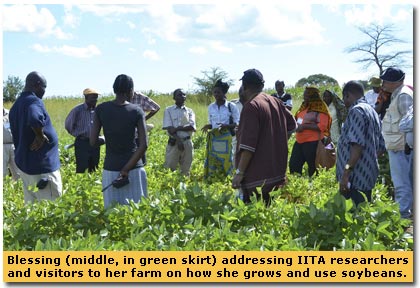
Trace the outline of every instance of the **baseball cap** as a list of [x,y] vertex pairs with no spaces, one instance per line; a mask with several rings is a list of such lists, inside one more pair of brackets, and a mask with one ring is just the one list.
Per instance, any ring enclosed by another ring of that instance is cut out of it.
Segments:
[[99,94],[97,95],[101,94],[99,93],[95,90],[91,88],[87,88],[83,90],[83,95],[95,94]]
[[398,82],[403,81],[405,77],[405,73],[400,69],[398,68],[390,67],[386,69],[380,77],[383,81],[392,82]]
[[262,74],[259,70],[252,68],[254,69],[249,69],[245,71],[244,70],[244,74],[240,80],[247,82],[258,84],[264,84],[265,82]]

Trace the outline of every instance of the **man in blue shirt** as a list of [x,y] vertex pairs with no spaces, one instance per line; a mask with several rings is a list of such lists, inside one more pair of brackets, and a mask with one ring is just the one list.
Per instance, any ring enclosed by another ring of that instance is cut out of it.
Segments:
[[15,147],[15,161],[17,166],[21,171],[21,178],[23,182],[24,194],[24,202],[28,202],[45,199],[52,200],[62,195],[62,186],[61,175],[59,170],[60,166],[58,147],[58,138],[42,100],[47,84],[45,77],[39,73],[34,71],[27,75],[24,89],[10,110],[9,118],[11,130]]

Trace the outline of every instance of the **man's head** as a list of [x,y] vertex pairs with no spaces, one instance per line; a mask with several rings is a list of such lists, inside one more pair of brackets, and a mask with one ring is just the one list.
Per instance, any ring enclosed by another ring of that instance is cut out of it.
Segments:
[[90,88],[86,88],[85,90],[84,88],[83,94],[85,97],[85,102],[89,108],[94,108],[96,105],[98,98],[99,93],[95,90]]
[[343,90],[343,100],[346,107],[349,108],[353,103],[359,99],[364,96],[364,90],[362,84],[356,81],[349,81],[344,85]]
[[252,97],[257,93],[262,91],[265,82],[262,74],[259,70],[255,69],[249,69],[245,71],[241,79],[242,83],[243,91],[245,98],[248,100]]
[[275,89],[278,95],[281,96],[284,92],[284,88],[285,86],[284,81],[277,80],[275,83]]
[[178,88],[173,93],[173,99],[175,100],[175,104],[179,107],[182,107],[184,105],[186,98],[186,94],[182,89]]
[[390,67],[385,70],[380,77],[383,81],[382,85],[382,89],[387,92],[391,93],[393,92],[404,83],[405,75],[405,73],[400,69],[392,67]]
[[323,96],[323,101],[328,105],[330,105],[333,100],[333,95],[331,91],[327,89],[327,90],[324,91]]
[[38,72],[34,71],[27,75],[25,82],[25,86],[24,91],[31,92],[35,93],[36,94],[38,98],[42,99],[43,95],[44,96],[47,85],[47,82],[44,76]]

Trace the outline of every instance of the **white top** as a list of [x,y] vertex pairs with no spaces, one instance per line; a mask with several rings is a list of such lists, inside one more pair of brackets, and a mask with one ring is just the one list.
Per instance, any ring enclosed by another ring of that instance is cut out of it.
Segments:
[[[162,128],[172,127],[176,128],[179,127],[192,126],[195,130],[196,128],[195,115],[192,109],[191,109],[183,105],[180,109],[177,105],[173,105],[166,108],[164,113],[163,124]],[[177,131],[177,136],[182,138],[187,137],[192,135],[192,131]]]
[[374,90],[369,90],[367,93],[366,91],[365,98],[368,104],[372,106],[374,108],[378,97],[378,93],[375,93]]
[[[226,100],[227,101],[223,104],[225,105],[218,106],[215,101],[208,106],[208,122],[212,125],[212,129],[217,128],[221,126],[221,124],[229,124],[230,117],[232,114],[233,122],[237,125],[238,125],[240,116],[238,109],[235,104],[230,102]],[[230,105],[231,112],[229,111],[228,104]]]

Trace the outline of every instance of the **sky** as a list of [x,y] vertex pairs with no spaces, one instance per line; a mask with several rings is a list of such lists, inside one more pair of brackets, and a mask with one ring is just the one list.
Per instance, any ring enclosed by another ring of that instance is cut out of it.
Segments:
[[[203,77],[203,71],[208,71],[213,67],[220,67],[234,82],[229,91],[237,91],[241,84],[239,80],[246,69],[255,68],[261,71],[266,81],[265,88],[274,88],[274,82],[278,79],[285,81],[286,86],[293,86],[300,79],[315,74],[325,74],[337,80],[340,85],[350,80],[368,80],[379,73],[377,66],[372,65],[368,70],[354,62],[361,54],[346,54],[345,48],[367,41],[366,35],[357,29],[373,23],[381,25],[393,24],[398,32],[395,36],[408,43],[394,48],[414,51],[413,28],[413,4],[404,1],[394,4],[376,1],[365,4],[343,4],[333,1],[317,4],[301,1],[274,2],[261,0],[256,5],[254,1],[216,1],[211,4],[181,4],[171,1],[151,1],[140,4],[64,4],[2,4],[2,76],[4,81],[10,76],[17,76],[23,80],[30,71],[40,71],[47,80],[46,96],[81,96],[83,89],[88,87],[96,89],[102,94],[111,94],[114,80],[120,73],[133,77],[135,90],[144,91],[152,90],[157,93],[170,93],[178,87],[192,92],[195,88],[194,77]],[[413,84],[413,67],[405,68],[407,84]],[[413,64],[413,53],[407,60]]]

